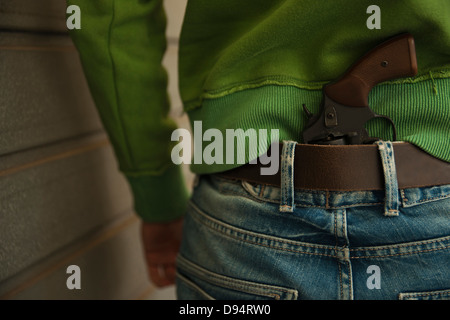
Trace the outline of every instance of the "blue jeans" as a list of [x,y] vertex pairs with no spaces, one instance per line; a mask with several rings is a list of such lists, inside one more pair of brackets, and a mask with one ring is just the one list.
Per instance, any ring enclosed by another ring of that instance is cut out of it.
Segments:
[[285,142],[281,163],[282,177],[281,188],[225,179],[212,175],[201,176],[195,188],[185,220],[183,239],[177,263],[177,299],[218,299],[222,300],[267,299],[287,300],[364,299],[450,299],[450,185],[398,190],[391,143],[380,143],[379,148],[386,179],[386,190],[341,192],[297,190],[293,188],[292,173],[293,144]]

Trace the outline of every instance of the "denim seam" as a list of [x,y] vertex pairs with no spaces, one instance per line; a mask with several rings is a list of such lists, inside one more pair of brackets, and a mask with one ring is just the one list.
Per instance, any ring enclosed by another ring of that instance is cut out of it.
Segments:
[[[430,198],[426,198],[407,203],[406,206],[411,206],[413,205],[422,203],[427,202],[439,200],[447,198],[450,198],[450,194],[446,195],[443,195],[435,197]],[[407,200],[405,196],[405,202],[408,202],[408,198]]]
[[[340,295],[341,299],[353,299],[352,273],[351,262],[351,257],[347,254],[350,252],[348,239],[346,227],[346,213],[345,208],[341,210],[333,210],[334,220],[335,247],[339,274],[339,279]],[[340,236],[338,233],[338,213],[341,212],[340,217],[341,222],[340,231]],[[344,283],[343,275],[345,271],[348,277],[347,286]],[[339,237],[346,241],[344,246],[339,246]],[[344,263],[347,269],[346,271],[341,267]],[[347,296],[344,291],[344,287],[348,293]],[[341,252],[345,255],[343,256],[337,253]]]
[[[244,180],[235,180],[239,183],[233,183],[231,187],[219,185],[218,190],[223,194],[228,194],[245,197],[250,199],[259,200],[259,202],[280,203],[280,199],[271,199],[267,197],[262,196],[262,194],[268,184],[258,184],[262,190],[258,192],[254,192],[244,185],[244,183],[250,183]],[[295,206],[315,208],[334,209],[348,208],[362,206],[375,206],[384,204],[384,202],[366,202],[350,204],[338,206],[329,206],[329,204],[321,205],[309,205],[298,202],[294,202]],[[311,194],[324,194],[325,196],[329,195],[330,191],[324,190],[306,190],[301,190]],[[331,191],[335,194],[345,194],[350,191]],[[246,191],[242,192],[233,189],[239,185]],[[229,181],[229,179],[222,178],[218,177],[219,179]],[[295,189],[298,191],[301,189]],[[281,195],[281,189],[280,192]]]
[[[224,275],[216,274],[216,273],[198,266],[193,263],[185,258],[180,256],[183,261],[178,260],[177,266],[181,269],[184,269],[185,272],[190,272],[204,281],[209,282],[214,281],[214,284],[231,289],[233,289],[250,294],[253,294],[263,296],[273,297],[277,300],[281,300],[281,295],[274,292],[263,292],[259,290],[269,290],[281,292],[288,294],[292,294],[295,296],[295,289],[291,289],[265,284],[244,280],[229,277]],[[228,281],[245,282],[240,284],[238,283],[232,283]],[[245,285],[251,286],[251,288],[246,287]],[[251,290],[252,287],[254,290]]]
[[213,297],[208,294],[198,286],[194,283],[188,279],[178,272],[176,272],[176,276],[187,285],[193,289],[194,289],[200,294],[206,298],[210,300],[215,300]]
[[346,225],[346,221],[345,217],[346,213],[345,208],[342,213],[342,234],[344,238],[345,236],[344,240],[345,239],[346,245],[348,248],[347,232],[345,227]]
[[221,193],[225,195],[230,195],[237,196],[249,199],[250,200],[255,201],[259,203],[263,203],[268,202],[277,204],[279,202],[275,201],[264,201],[264,199],[259,199],[258,197],[251,194],[249,195],[247,195],[233,191],[228,190],[228,191],[223,192],[222,190]]
[[382,202],[378,202],[376,203],[357,203],[349,205],[336,206],[332,206],[327,208],[326,206],[314,205],[307,205],[299,203],[297,204],[296,202],[296,205],[303,207],[321,208],[324,209],[330,210],[339,209],[343,209],[356,207],[363,206],[368,206],[375,205],[373,206],[381,205],[384,203]]
[[[336,262],[338,266],[339,278],[339,283],[340,297],[343,297],[344,295],[343,288],[343,284],[342,273],[343,273],[340,260],[338,258],[338,244],[337,225],[337,216],[336,212],[333,212],[334,218],[334,229],[335,241],[336,259],[337,257]],[[328,196],[327,198],[328,201]],[[328,195],[328,191],[327,194]]]
[[397,256],[411,255],[430,252],[436,251],[443,250],[450,248],[450,245],[439,248],[436,248],[424,250],[420,250],[412,252],[399,253],[393,254],[378,255],[374,255],[359,257],[351,257],[351,259],[364,259],[377,258],[381,258]]
[[349,299],[353,299],[353,280],[352,273],[351,260],[347,261],[346,262],[348,268],[349,274],[349,290],[351,294],[351,298]]
[[398,210],[397,198],[398,196],[398,183],[397,181],[393,147],[391,142],[387,141],[377,141],[376,144],[377,144],[382,161],[383,168],[385,181],[385,216],[398,216],[399,211]]
[[[337,255],[321,253],[316,253],[293,249],[272,246],[270,245],[262,244],[235,236],[227,233],[220,229],[224,228],[233,229],[238,229],[234,231],[236,232],[249,235],[254,232],[245,232],[245,230],[241,230],[238,228],[231,226],[223,226],[218,222],[216,222],[210,218],[206,217],[211,223],[218,224],[221,228],[215,228],[209,225],[197,217],[194,217],[197,221],[209,228],[226,236],[237,240],[259,246],[271,248],[277,250],[314,255],[326,256],[336,258]],[[305,243],[298,244],[293,241],[288,241],[280,238],[272,239],[276,237],[266,236],[262,234],[252,235],[252,236],[267,240],[274,241],[282,244],[286,244],[296,246],[301,246],[314,249],[319,249],[332,251],[335,250],[335,246],[321,245],[316,245]],[[198,212],[199,210],[194,204],[193,208]],[[198,213],[203,216],[203,213]]]
[[[347,289],[350,294],[348,295],[348,299],[353,300],[353,294],[352,275],[351,262],[349,261],[344,261],[345,265],[348,270],[348,287]],[[344,293],[344,281],[342,276],[344,272],[342,267],[341,264],[338,259],[339,272],[340,290],[340,294],[341,300],[346,299],[346,295]]]
[[[229,289],[238,291],[244,293],[274,298],[276,300],[280,300],[281,298],[282,297],[278,294],[274,293],[264,293],[260,291],[256,290],[255,291],[249,290],[245,290],[245,287],[228,283],[225,283],[219,280],[214,278],[214,276],[210,276],[212,281],[216,280],[217,282],[216,283],[211,283],[211,281],[207,281],[210,280],[203,277],[202,277],[197,274],[196,276],[202,279],[202,280],[218,286]],[[269,289],[270,291],[269,287],[260,287],[263,289]],[[290,293],[290,292],[286,290],[285,293]],[[189,271],[184,271],[187,272]],[[278,290],[281,291],[283,290]]]
[[400,295],[408,297],[414,297],[433,296],[446,295],[450,294],[450,290],[445,289],[443,290],[432,291],[430,292],[410,293],[404,292],[406,293],[400,293]]
[[338,259],[337,261],[339,273],[339,283],[340,293],[340,297],[343,297],[344,293],[343,292],[343,287],[342,270],[341,264]]
[[[331,192],[334,194],[345,194],[351,192],[371,192],[375,190],[321,190],[307,189],[295,188],[295,192],[303,192],[315,194],[324,194],[327,192]],[[230,187],[224,186],[220,186],[222,190],[227,190],[234,189],[234,187],[241,185],[242,182],[245,182],[245,180],[236,180],[228,178],[224,178],[219,176],[215,176],[214,178],[219,179],[227,183],[234,184]],[[255,183],[258,186],[269,186],[275,188],[281,189],[278,185]],[[406,196],[404,196],[405,189],[406,190],[412,189],[410,188],[399,189],[400,193],[401,193],[407,201]],[[430,200],[436,198],[435,197],[431,198],[425,198],[419,201],[425,201]],[[438,197],[450,197],[450,192],[449,194],[445,193],[445,194]],[[374,191],[380,191],[379,189]],[[237,190],[233,192],[238,192]],[[447,185],[442,185],[445,186]]]
[[[363,206],[375,206],[382,205],[384,202],[364,203],[356,203],[348,205],[336,206],[327,207],[323,205],[308,205],[297,202],[295,202],[295,206],[312,208],[335,209],[342,209]],[[230,195],[241,196],[253,200],[257,201],[260,203],[265,203],[265,202],[278,204],[280,200],[274,200],[262,197],[260,197],[256,194],[251,193],[248,195],[246,195],[237,191],[233,191],[229,189],[228,190],[220,189],[220,193]]]
[[265,189],[265,185],[264,184],[260,187],[260,191],[258,196],[260,197],[258,198],[262,198],[263,196],[264,191]]
[[[288,252],[304,254],[312,255],[325,256],[333,258],[337,258],[337,255],[333,254],[320,253],[314,252],[309,252],[300,250],[284,248],[280,247],[270,246],[272,245],[261,244],[254,241],[252,241],[229,235],[221,231],[216,229],[216,231],[228,237],[257,246],[264,247],[276,250],[284,251]],[[312,245],[305,245],[303,246],[308,247],[320,249],[320,248],[315,247]],[[282,241],[278,241],[282,243],[284,242]]]
[[409,201],[406,196],[405,193],[406,192],[402,189],[400,189],[400,194],[402,199],[402,203],[404,207],[405,205],[405,204]]
[[335,243],[335,247],[337,250],[338,244],[337,227],[337,215],[334,211],[333,213],[334,217],[334,227]]
[[[322,245],[315,245],[307,243],[296,243],[293,241],[288,241],[281,238],[268,236],[244,230],[228,225],[225,226],[224,223],[216,221],[213,219],[208,217],[197,208],[195,204],[190,201],[192,207],[199,215],[203,216],[209,221],[209,225],[197,217],[193,217],[195,220],[209,228],[227,237],[254,245],[264,247],[271,248],[275,250],[313,255],[325,256],[334,258],[338,258],[337,252],[343,250],[344,248],[334,246]],[[244,235],[252,236],[253,237],[290,245],[321,250],[335,251],[335,254],[328,254],[324,253],[303,251],[300,249],[291,249],[262,244],[255,241],[248,240],[238,236],[232,235],[220,229],[226,228],[235,232]],[[419,245],[436,243],[448,241],[450,237],[445,237],[447,238],[420,242],[421,243],[388,246],[369,248],[371,247],[361,248],[353,248],[355,249],[348,248],[349,252],[358,251],[366,251],[388,249],[396,249],[406,247],[410,247],[412,250]],[[350,256],[350,259],[379,258],[384,257],[408,255],[433,251],[443,250],[450,247],[450,245],[443,247],[424,250],[419,250],[411,252],[398,253],[385,255],[378,255],[358,257],[354,257]],[[209,226],[217,223],[218,227]],[[254,235],[249,234],[254,233]]]
[[380,246],[374,247],[369,247],[359,248],[349,249],[352,251],[358,251],[377,250],[381,250],[397,248],[402,248],[430,244],[443,242],[450,241],[450,235],[449,237],[445,237],[431,240],[427,240],[416,242],[412,242],[403,244],[395,245]]
[[[286,199],[286,187],[284,187],[284,184],[287,183],[283,181],[285,177],[283,176],[283,172],[285,175],[287,170],[286,167],[286,162],[287,164],[286,155],[286,146],[284,143],[282,151],[283,152],[282,156],[281,177],[281,199],[279,200],[284,201],[282,200]],[[286,207],[286,205],[281,205],[281,207]]]

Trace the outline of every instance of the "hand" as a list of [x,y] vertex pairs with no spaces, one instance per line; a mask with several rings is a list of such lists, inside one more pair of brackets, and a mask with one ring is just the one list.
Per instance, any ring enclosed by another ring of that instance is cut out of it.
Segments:
[[162,287],[174,284],[175,282],[175,265],[176,257],[178,253],[181,241],[183,218],[182,218],[166,223],[154,223],[142,222],[142,237],[146,260],[151,281],[158,287]]

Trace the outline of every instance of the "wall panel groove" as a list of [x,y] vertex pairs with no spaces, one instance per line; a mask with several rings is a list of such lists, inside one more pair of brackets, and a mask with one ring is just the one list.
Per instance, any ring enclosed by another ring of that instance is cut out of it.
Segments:
[[[139,235],[139,220],[132,210],[132,197],[127,183],[118,169],[118,165],[90,94],[77,52],[67,32],[65,24],[65,0],[15,0],[0,2],[0,234],[0,299],[128,299],[149,287]],[[66,286],[66,264],[78,264],[82,270],[83,290],[69,290]]]

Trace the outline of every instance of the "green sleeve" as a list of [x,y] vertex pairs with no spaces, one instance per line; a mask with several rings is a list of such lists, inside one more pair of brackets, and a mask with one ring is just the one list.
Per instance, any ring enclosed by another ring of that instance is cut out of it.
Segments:
[[189,195],[184,182],[181,168],[173,164],[170,156],[172,145],[171,134],[177,125],[168,117],[169,103],[167,88],[167,74],[161,63],[166,47],[165,27],[166,21],[162,0],[67,0],[68,5],[78,5],[81,12],[81,28],[69,32],[79,52],[85,75],[92,95],[105,128],[112,144],[121,170],[129,181],[134,198],[136,212],[147,222],[161,222],[173,220],[183,215]]

